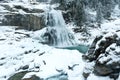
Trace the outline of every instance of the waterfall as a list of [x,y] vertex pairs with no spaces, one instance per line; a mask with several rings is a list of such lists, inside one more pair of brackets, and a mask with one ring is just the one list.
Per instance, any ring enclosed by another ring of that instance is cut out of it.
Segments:
[[55,46],[59,47],[58,46],[60,47],[65,46],[71,46],[76,44],[74,35],[68,30],[64,19],[62,15],[62,12],[59,10],[55,10],[53,9],[49,11],[47,15],[47,26],[46,31],[44,35],[44,39],[46,39],[46,40],[49,45]]

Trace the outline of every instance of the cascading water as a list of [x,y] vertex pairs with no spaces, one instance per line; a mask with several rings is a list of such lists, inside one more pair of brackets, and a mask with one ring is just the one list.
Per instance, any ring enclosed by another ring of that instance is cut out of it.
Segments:
[[67,46],[71,46],[76,44],[76,42],[74,36],[67,28],[61,12],[60,10],[56,10],[52,9],[52,11],[51,9],[47,16],[47,24],[48,28],[47,26],[46,31],[44,35],[44,39],[46,39],[47,43],[50,45],[60,47]]

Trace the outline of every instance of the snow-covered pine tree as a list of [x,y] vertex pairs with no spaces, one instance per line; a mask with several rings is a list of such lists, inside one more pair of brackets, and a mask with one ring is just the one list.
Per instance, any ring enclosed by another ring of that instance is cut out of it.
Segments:
[[89,6],[91,8],[96,9],[98,1],[99,0],[86,0],[84,1],[88,4],[86,5]]
[[100,2],[101,2],[103,7],[102,12],[103,12],[103,16],[105,19],[109,19],[111,16],[111,12],[113,11],[115,4],[114,0],[100,0]]

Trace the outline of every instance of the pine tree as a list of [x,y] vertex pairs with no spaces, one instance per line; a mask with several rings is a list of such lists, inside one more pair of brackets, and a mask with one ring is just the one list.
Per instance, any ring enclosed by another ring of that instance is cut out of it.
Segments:
[[119,10],[120,8],[120,0],[118,0]]
[[103,19],[102,6],[101,2],[99,2],[98,5],[97,9],[96,20],[98,24],[101,24],[102,19]]
[[85,11],[84,6],[85,8],[83,1],[84,0],[76,0],[76,8],[75,13],[76,13],[74,17],[75,19],[75,21],[78,26],[82,26],[84,23],[86,19],[85,16]]

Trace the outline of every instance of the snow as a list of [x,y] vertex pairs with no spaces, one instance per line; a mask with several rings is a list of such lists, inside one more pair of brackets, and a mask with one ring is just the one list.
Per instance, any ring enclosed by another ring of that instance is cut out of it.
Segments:
[[[116,46],[116,44],[114,43],[110,45],[106,50],[106,52],[110,52],[108,53],[110,54],[105,57],[100,58],[99,60],[102,64],[103,63],[106,61],[111,60],[107,63],[108,65],[113,63],[114,62],[119,62],[120,60],[119,56],[120,58],[120,56],[115,54],[120,53],[120,47]],[[116,50],[111,50],[111,48],[114,48]],[[103,54],[99,56],[105,55]]]
[[120,30],[120,26],[119,28],[120,24],[120,19],[117,19],[117,20],[109,22],[110,23],[104,23],[102,26],[102,30],[105,30],[106,32],[111,31]]
[[5,10],[5,8],[4,7],[0,5],[0,13],[8,12],[10,11]]
[[[78,60],[79,59],[81,58],[81,55],[78,55],[81,53],[74,51],[70,51],[68,52],[67,50],[67,52],[63,50],[64,51],[58,50],[52,50],[55,52],[52,52],[52,53],[56,52],[54,53],[56,54],[51,54],[47,55],[50,57],[46,57],[45,55],[45,59],[42,57],[44,59],[40,60],[38,60],[42,58],[36,58],[39,59],[34,61],[41,61],[45,60],[46,61],[46,65],[44,66],[45,65],[42,66],[41,64],[40,70],[44,71],[43,70],[45,71],[43,72],[38,73],[38,75],[42,77],[43,75],[43,78],[46,78],[52,74],[53,76],[53,74],[57,74],[58,72],[57,73],[56,68],[58,70],[62,70],[66,72],[69,72],[68,67],[69,66],[73,66],[74,64],[78,64],[78,65],[81,69],[81,71],[84,65],[82,61]],[[82,66],[80,66],[81,63]]]
[[[8,26],[2,26],[4,27],[0,27],[0,39],[4,39],[5,40],[0,40],[0,53],[3,53],[1,54],[0,55],[0,71],[3,73],[0,73],[0,80],[6,80],[11,76],[17,72],[21,71],[22,70],[21,68],[26,65],[29,65],[29,68],[26,70],[33,71],[39,71],[33,74],[43,78],[47,78],[55,75],[62,74],[56,70],[61,70],[66,73],[68,74],[69,80],[71,80],[74,78],[77,80],[77,79],[82,77],[82,72],[84,67],[84,63],[82,60],[82,54],[75,50],[55,49],[57,48],[50,47],[46,45],[39,43],[39,40],[35,39],[31,37],[27,37],[25,34],[28,34],[33,35],[32,32],[31,32],[24,30],[16,30],[12,27]],[[73,71],[69,70],[68,67],[68,66],[72,66],[75,65],[76,63],[76,65],[73,69]],[[37,69],[35,68],[35,66],[39,66],[41,68]],[[20,32],[24,34],[20,34],[19,34],[15,32]],[[79,68],[79,72],[78,70]],[[31,74],[30,72],[29,74]]]
[[120,13],[119,5],[116,5],[112,14],[112,17],[115,18],[119,18],[120,16],[119,12]]
[[97,76],[93,74],[89,74],[91,75],[86,79],[89,80],[114,80],[109,78],[110,77],[105,77]]

